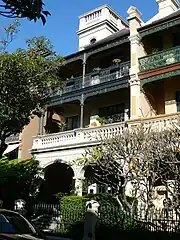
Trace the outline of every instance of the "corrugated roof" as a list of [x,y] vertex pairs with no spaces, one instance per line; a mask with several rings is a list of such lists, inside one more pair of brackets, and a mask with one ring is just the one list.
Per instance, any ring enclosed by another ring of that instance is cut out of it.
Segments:
[[156,25],[158,25],[162,23],[170,21],[172,19],[180,17],[180,9],[178,9],[178,10],[171,14],[163,18],[156,20],[151,23],[145,25],[139,28],[138,31],[140,32],[144,30],[152,27]]
[[128,36],[130,33],[130,32],[128,28],[125,28],[121,30],[99,41],[98,41],[95,43],[91,45],[86,46],[83,50],[77,52],[64,57],[66,59],[68,59],[76,55],[78,56],[78,55],[83,53],[84,52],[93,48],[97,48],[102,45],[104,45],[115,40],[119,38]]

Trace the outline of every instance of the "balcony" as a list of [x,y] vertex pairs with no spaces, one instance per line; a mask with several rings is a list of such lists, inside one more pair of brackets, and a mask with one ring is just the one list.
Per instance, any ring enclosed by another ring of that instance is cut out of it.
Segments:
[[[117,134],[121,134],[125,126],[125,121],[116,123],[104,125],[100,127],[95,127],[79,129],[63,132],[41,136],[35,137],[33,141],[32,153],[39,152],[49,151],[54,150],[74,148],[78,146],[90,146],[98,143],[102,139],[110,138]],[[153,126],[156,129],[161,130],[165,128],[170,127],[173,122],[177,122],[180,117],[180,113],[175,113],[177,114],[162,115],[144,119],[131,120],[126,123],[130,127],[135,127],[139,124],[143,122],[145,127]]]
[[105,69],[102,69],[94,71],[85,75],[84,86],[83,85],[83,80],[82,76],[75,78],[67,79],[67,85],[63,88],[65,89],[57,89],[51,93],[52,98],[54,96],[60,95],[60,96],[64,94],[76,91],[80,89],[99,85],[103,83],[109,82],[115,80],[117,80],[129,75],[130,63],[131,62],[126,62],[124,63],[119,64],[118,68],[116,69],[112,66]]
[[95,127],[79,129],[63,132],[53,134],[49,134],[44,136],[39,136],[35,138],[34,138],[33,142],[32,151],[35,150],[45,150],[51,148],[58,148],[67,147],[71,145],[78,146],[76,145],[82,144],[87,145],[98,141],[98,139],[103,138],[108,138],[113,136],[114,134],[121,133],[124,127],[124,123],[114,123],[112,124],[108,124],[101,127]]
[[12,135],[7,138],[6,141],[7,144],[17,142],[19,141],[19,138],[20,134],[15,134],[17,135]]
[[166,50],[160,51],[156,53],[143,57],[139,59],[139,68],[140,72],[144,72],[159,68],[168,66],[172,64],[179,63],[180,61],[180,46],[176,46],[178,47],[171,48]]

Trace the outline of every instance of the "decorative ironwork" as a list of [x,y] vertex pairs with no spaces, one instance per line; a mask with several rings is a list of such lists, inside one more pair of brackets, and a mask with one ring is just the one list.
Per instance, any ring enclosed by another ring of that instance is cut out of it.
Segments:
[[87,87],[99,84],[110,81],[117,79],[121,79],[119,78],[129,75],[129,66],[126,62],[126,64],[121,64],[118,70],[116,71],[111,72],[111,67],[104,69],[95,75],[90,74],[86,75],[85,80],[85,87]]
[[6,143],[15,142],[19,141],[19,135],[21,134],[17,133],[19,134],[9,136],[6,140]]
[[99,47],[96,49],[89,49],[89,52],[87,52],[87,58],[92,55],[103,51],[109,49],[110,49],[117,46],[122,44],[125,43],[129,42],[129,41],[128,37],[126,37],[122,39],[118,39],[111,42],[109,42],[101,47]]
[[[111,42],[109,42],[100,47],[99,45],[96,49],[94,48],[92,48],[86,49],[87,58],[94,54],[98,53],[111,48],[115,47],[124,43],[129,42],[129,39],[126,37],[125,37],[122,39],[123,38],[115,40]],[[68,58],[68,55],[66,60],[65,58],[65,64],[67,64],[75,61],[82,60],[83,62],[84,56],[84,51],[80,52],[78,52],[74,54],[72,54],[72,58],[70,55]]]
[[164,79],[167,78],[176,76],[180,75],[180,70],[177,70],[173,71],[162,74],[157,75],[152,77],[146,78],[140,81],[141,86],[141,90],[142,89],[144,85],[150,82],[151,82]]
[[[91,86],[99,84],[110,81],[121,78],[121,77],[128,76],[129,74],[130,63],[128,62],[126,62],[119,65],[120,66],[118,71],[111,73],[111,67],[105,69],[99,70],[99,72],[95,75],[92,76],[92,73],[87,74],[85,77],[85,88]],[[82,76],[77,78],[71,79],[71,85],[67,86],[69,85],[66,86],[62,89],[56,89],[53,93],[52,91],[51,97],[57,96],[61,96],[68,93],[77,91],[78,90],[82,89]],[[68,84],[68,82],[66,83]]]
[[124,122],[124,113],[120,113],[118,114],[114,114],[110,116],[102,117],[103,121],[104,119],[105,124],[110,124],[118,122]]
[[163,67],[176,63],[180,62],[180,46],[178,46],[170,49],[157,52],[157,53],[146,56],[139,59],[139,66],[140,72],[143,72],[158,68]]
[[180,24],[180,19],[175,19],[177,20],[173,20],[169,22],[167,22],[159,26],[160,25],[156,26],[152,27],[154,28],[148,28],[148,29],[141,32],[140,30],[140,36],[142,37],[146,37],[144,36],[150,35],[157,32],[165,30],[174,26],[176,26]]

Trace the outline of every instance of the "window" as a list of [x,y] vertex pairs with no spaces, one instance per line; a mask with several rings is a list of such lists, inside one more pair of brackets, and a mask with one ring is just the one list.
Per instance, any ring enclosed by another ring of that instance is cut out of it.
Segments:
[[78,127],[78,116],[74,116],[72,117],[68,117],[66,118],[67,130],[71,130],[79,128]]
[[176,100],[177,112],[180,112],[180,91],[177,91],[176,94]]
[[180,32],[176,32],[178,33],[174,33],[172,36],[173,47],[178,46],[180,45]]
[[102,108],[99,109],[99,117],[104,118],[106,123],[115,122],[119,122],[124,121],[124,111],[125,107],[123,102],[122,104],[120,104],[109,106]]
[[23,218],[20,215],[12,213],[4,212],[3,211],[0,215],[0,233],[6,233],[11,234],[15,233],[18,234],[33,234],[35,233],[35,229]]
[[96,38],[93,38],[90,40],[90,44],[92,44],[96,43]]

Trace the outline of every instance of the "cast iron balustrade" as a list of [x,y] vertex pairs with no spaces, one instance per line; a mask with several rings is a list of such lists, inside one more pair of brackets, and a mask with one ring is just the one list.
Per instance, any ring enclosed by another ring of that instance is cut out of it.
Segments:
[[180,46],[179,46],[165,50],[160,51],[156,53],[143,57],[139,59],[139,68],[140,72],[144,72],[148,71],[162,67],[165,67],[172,64],[180,62]]
[[[130,62],[125,62],[120,64],[119,65],[119,69],[116,71],[112,71],[112,66],[105,69],[102,69],[97,73],[96,74],[93,72],[86,74],[85,79],[84,88],[104,83],[110,81],[117,80],[129,75]],[[51,95],[52,97],[55,96],[64,94],[72,92],[80,89],[83,87],[82,84],[82,76],[68,80],[67,81],[67,85],[61,89],[57,89],[53,91]]]

